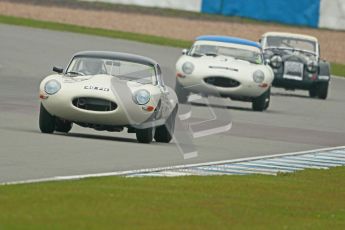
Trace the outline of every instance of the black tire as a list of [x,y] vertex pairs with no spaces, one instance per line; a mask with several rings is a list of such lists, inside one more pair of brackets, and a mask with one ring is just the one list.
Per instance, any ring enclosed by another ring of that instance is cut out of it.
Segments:
[[166,124],[158,127],[156,127],[154,138],[156,141],[157,142],[165,143],[169,143],[172,139],[175,127],[175,120],[177,112],[177,106],[166,121]]
[[317,90],[316,86],[313,85],[309,90],[309,95],[311,98],[315,98],[317,95]]
[[179,80],[176,80],[175,89],[176,94],[178,98],[179,103],[185,104],[188,100],[189,92],[177,81]]
[[252,109],[255,111],[262,111],[266,110],[269,106],[270,102],[270,89],[267,90],[267,91],[260,96],[256,98],[253,99],[252,104]]
[[152,133],[154,133],[154,129],[152,128],[149,128],[145,129],[137,129],[136,132],[136,137],[138,142],[141,143],[145,143],[147,144],[152,142],[154,134]]
[[[317,96],[320,100],[321,99],[325,100],[328,96],[329,81],[324,81],[326,82],[321,82],[317,84],[317,93],[316,98]],[[330,80],[331,74],[331,67],[329,62],[323,61],[321,60],[319,63],[319,76],[327,76]]]
[[68,133],[72,128],[73,124],[72,122],[64,121],[66,120],[56,119],[55,130],[55,131],[64,133]]
[[55,130],[55,117],[50,114],[49,113],[44,107],[41,103],[40,107],[39,122],[39,127],[42,133],[53,133]]
[[270,104],[271,92],[271,88],[269,88],[267,92],[266,103],[264,109],[265,110],[267,110]]
[[322,82],[324,83],[319,83],[317,89],[317,96],[319,99],[323,99],[323,100],[327,99],[328,93],[329,83],[327,82]]

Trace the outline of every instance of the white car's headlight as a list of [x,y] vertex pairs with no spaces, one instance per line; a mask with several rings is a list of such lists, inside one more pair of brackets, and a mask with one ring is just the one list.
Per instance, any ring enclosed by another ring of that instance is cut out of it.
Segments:
[[47,82],[44,87],[45,92],[50,95],[56,94],[61,88],[61,84],[57,81],[55,80],[51,80]]
[[259,70],[258,70],[254,72],[253,75],[253,79],[255,83],[261,83],[265,80],[265,76],[263,71]]
[[140,105],[144,105],[148,103],[150,100],[151,96],[149,92],[146,90],[143,89],[139,90],[135,93],[134,98],[135,102]]
[[272,67],[277,68],[278,68],[282,65],[282,61],[283,61],[281,57],[281,56],[276,55],[272,57],[270,61]]
[[190,62],[187,62],[183,64],[182,69],[185,74],[191,74],[194,70],[194,64]]

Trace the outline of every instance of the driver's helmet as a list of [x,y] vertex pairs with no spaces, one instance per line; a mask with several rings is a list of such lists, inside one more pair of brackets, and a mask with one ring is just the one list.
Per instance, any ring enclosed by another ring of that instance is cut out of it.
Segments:
[[103,61],[101,60],[96,59],[92,58],[85,58],[82,63],[82,72],[87,75],[91,75],[102,74],[103,70]]

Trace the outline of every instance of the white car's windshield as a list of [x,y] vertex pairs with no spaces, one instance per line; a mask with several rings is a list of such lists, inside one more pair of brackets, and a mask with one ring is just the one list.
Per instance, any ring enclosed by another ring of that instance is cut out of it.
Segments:
[[316,42],[311,40],[297,38],[278,36],[268,36],[267,39],[266,43],[266,47],[281,48],[285,48],[292,49],[290,48],[296,49],[303,50],[311,52],[316,53]]
[[262,61],[262,56],[260,52],[256,52],[251,50],[240,49],[240,48],[229,47],[210,45],[194,45],[191,50],[189,54],[192,56],[204,56],[202,55],[216,56],[220,55],[232,57],[236,59],[244,60],[253,63],[258,64],[262,64],[263,60]]
[[119,60],[106,59],[86,57],[77,57],[73,59],[66,72],[72,76],[79,75],[92,75],[103,74],[115,76],[121,79],[131,81],[136,81],[140,83],[147,84],[157,84],[156,72],[154,66],[151,66],[139,63],[127,61]]

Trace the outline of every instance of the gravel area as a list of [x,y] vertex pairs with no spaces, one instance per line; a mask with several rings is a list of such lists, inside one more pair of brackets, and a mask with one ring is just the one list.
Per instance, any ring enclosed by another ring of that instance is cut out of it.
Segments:
[[204,34],[214,34],[236,36],[254,40],[258,40],[262,34],[268,31],[281,31],[308,34],[317,37],[320,41],[322,52],[322,57],[330,61],[345,64],[345,31],[321,30],[299,27],[286,26],[266,23],[262,24],[237,21],[227,21],[182,17],[155,15],[151,12],[140,11],[136,14],[132,9],[130,12],[122,8],[122,10],[111,10],[99,7],[78,7],[77,3],[67,4],[58,3],[51,0],[47,3],[42,3],[42,0],[30,1],[8,1],[0,0],[0,15],[6,15],[73,24],[85,26],[139,33],[188,40],[192,40],[197,36]]

